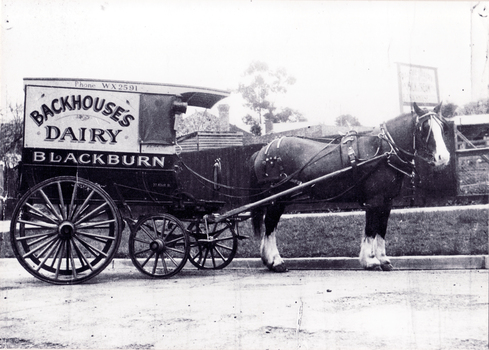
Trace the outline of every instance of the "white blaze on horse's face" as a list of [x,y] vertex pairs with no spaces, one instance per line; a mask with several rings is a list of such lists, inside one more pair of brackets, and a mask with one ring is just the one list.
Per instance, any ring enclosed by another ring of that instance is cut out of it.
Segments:
[[441,122],[432,116],[428,121],[430,128],[430,133],[428,137],[432,136],[430,142],[433,142],[433,165],[436,167],[441,167],[445,166],[449,163],[450,159],[450,154],[446,146],[445,141],[443,135],[444,135],[443,126]]

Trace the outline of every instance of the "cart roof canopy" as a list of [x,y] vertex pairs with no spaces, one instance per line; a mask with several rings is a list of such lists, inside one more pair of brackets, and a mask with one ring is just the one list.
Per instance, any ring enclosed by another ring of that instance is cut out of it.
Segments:
[[224,98],[229,96],[229,91],[182,85],[150,83],[106,80],[74,79],[53,78],[24,78],[24,85],[38,86],[70,88],[119,91],[120,92],[166,95],[181,96],[182,102],[186,102],[190,106],[206,108],[211,108],[219,101]]

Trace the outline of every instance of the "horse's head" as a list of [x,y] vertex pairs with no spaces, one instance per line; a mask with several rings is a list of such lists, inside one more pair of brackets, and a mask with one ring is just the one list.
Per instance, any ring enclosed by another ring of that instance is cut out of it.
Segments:
[[450,154],[445,143],[444,134],[446,133],[448,125],[447,123],[441,114],[441,103],[434,108],[433,111],[422,110],[416,103],[413,103],[414,110],[416,114],[415,149],[419,157],[424,159],[430,164],[436,167],[443,167],[447,165],[450,159]]

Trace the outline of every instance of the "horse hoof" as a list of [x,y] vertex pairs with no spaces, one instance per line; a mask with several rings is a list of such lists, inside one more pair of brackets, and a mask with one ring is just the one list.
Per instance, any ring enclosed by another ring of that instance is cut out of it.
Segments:
[[392,271],[394,269],[392,264],[390,263],[383,263],[385,264],[381,264],[381,266],[380,266],[383,271]]
[[366,270],[373,271],[382,271],[382,270],[381,266],[377,265],[373,265],[375,266],[366,267]]
[[288,270],[285,265],[286,264],[282,263],[281,264],[274,266],[272,266],[272,271],[280,273],[285,272],[289,271]]

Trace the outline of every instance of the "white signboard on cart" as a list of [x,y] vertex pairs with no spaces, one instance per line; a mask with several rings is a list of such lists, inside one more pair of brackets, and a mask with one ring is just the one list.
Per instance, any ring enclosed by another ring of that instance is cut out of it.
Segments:
[[31,148],[63,149],[100,151],[139,152],[138,127],[139,101],[139,95],[132,93],[92,90],[82,90],[54,87],[26,86],[26,110],[24,147]]

